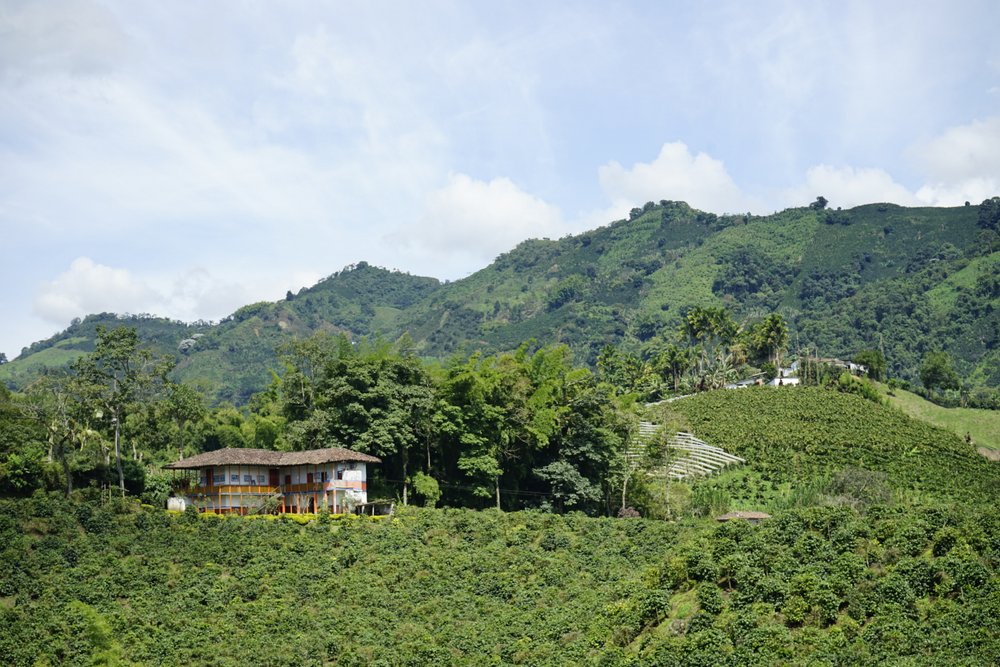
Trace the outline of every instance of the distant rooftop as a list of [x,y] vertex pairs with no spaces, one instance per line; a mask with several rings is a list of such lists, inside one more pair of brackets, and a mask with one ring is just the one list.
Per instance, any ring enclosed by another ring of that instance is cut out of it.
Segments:
[[740,519],[751,521],[758,521],[771,518],[771,515],[758,511],[733,511],[717,517],[715,517],[717,521],[723,522]]

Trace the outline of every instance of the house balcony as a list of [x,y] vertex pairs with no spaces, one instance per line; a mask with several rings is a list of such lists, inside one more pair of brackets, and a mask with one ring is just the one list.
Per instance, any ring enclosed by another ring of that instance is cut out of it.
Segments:
[[240,494],[253,495],[273,495],[281,492],[280,487],[274,486],[248,485],[211,485],[209,486],[193,486],[183,491],[184,495],[193,496],[242,495]]
[[280,490],[284,493],[300,493],[323,492],[345,491],[352,490],[367,490],[367,482],[348,480],[331,480],[324,482],[314,482],[282,485]]
[[192,486],[180,491],[185,495],[193,497],[213,496],[258,495],[271,495],[291,493],[316,493],[353,490],[366,490],[367,483],[359,481],[335,480],[334,481],[291,484],[277,486],[257,485],[204,485]]

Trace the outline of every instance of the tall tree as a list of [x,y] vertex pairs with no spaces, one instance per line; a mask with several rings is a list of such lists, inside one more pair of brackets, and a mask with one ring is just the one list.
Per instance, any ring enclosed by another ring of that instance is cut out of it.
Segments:
[[725,307],[711,308],[695,307],[688,310],[681,326],[681,333],[687,337],[698,362],[699,385],[702,390],[706,387],[710,361],[714,360],[733,343],[741,330]]
[[398,468],[403,485],[404,503],[407,499],[413,452],[425,445],[433,404],[433,391],[428,373],[403,340],[403,355],[392,346],[377,342],[353,346],[342,339],[326,350],[298,348],[299,358],[291,360],[288,372],[282,383],[290,444],[297,449],[342,446],[382,457],[386,468]]
[[947,352],[941,351],[935,351],[927,354],[924,358],[919,371],[920,380],[926,388],[932,390],[937,389],[942,390],[959,388],[959,378],[952,365],[951,359]]
[[656,370],[663,376],[669,375],[672,382],[672,387],[674,391],[679,391],[680,380],[690,368],[693,360],[692,350],[680,347],[675,344],[670,344],[657,356],[654,362]]
[[73,489],[72,454],[76,448],[84,449],[88,442],[101,440],[100,434],[92,428],[90,412],[81,397],[85,390],[78,378],[65,375],[44,376],[28,387],[27,394],[29,400],[24,403],[26,412],[45,427],[48,449],[48,460],[58,462],[63,473],[66,496],[70,495]]
[[[173,361],[167,358],[155,358],[149,350],[140,346],[137,330],[133,327],[119,327],[111,330],[100,324],[97,328],[97,340],[94,352],[75,361],[72,366],[81,388],[81,392],[97,409],[97,414],[108,419],[114,436],[115,459],[121,493],[125,495],[125,480],[121,457],[121,435],[126,417],[134,405],[139,401],[150,398],[154,391],[166,385],[166,375],[173,366]],[[133,458],[138,459],[139,455],[133,438],[132,443]]]
[[789,338],[787,325],[781,315],[772,313],[754,326],[751,332],[751,342],[758,351],[767,355],[768,361],[773,363],[776,367],[780,367],[783,354],[787,348]]
[[858,364],[866,366],[868,377],[878,381],[884,380],[887,366],[885,358],[881,351],[873,349],[867,349],[859,352],[855,355],[853,361]]

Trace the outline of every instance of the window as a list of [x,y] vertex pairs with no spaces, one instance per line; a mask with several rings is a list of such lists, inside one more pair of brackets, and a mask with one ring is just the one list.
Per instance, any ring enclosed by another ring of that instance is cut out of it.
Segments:
[[339,481],[343,479],[343,474],[344,470],[342,466],[338,466],[336,472],[336,477]]
[[253,484],[254,480],[253,476],[245,474],[243,477],[243,482],[246,484]]
[[239,481],[239,475],[237,474],[231,474],[230,477],[230,481],[233,483],[238,483]]
[[217,473],[213,475],[213,484],[223,484],[225,481],[225,477],[224,473]]
[[321,481],[325,483],[325,482],[329,481],[329,475],[328,471],[322,471],[321,476]]

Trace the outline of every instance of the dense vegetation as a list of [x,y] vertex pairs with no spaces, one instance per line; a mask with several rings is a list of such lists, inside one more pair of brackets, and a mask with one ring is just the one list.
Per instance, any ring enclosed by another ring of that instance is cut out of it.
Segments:
[[0,366],[0,379],[21,389],[44,368],[59,367],[93,349],[96,325],[135,324],[142,340],[159,354],[179,355],[173,377],[223,400],[241,404],[268,384],[280,344],[318,331],[343,332],[353,339],[375,335],[393,341],[407,331],[419,356],[441,358],[457,353],[511,351],[530,338],[569,345],[579,361],[592,366],[607,343],[644,357],[667,344],[692,307],[727,307],[738,322],[757,319],[762,313],[779,312],[788,323],[793,349],[848,359],[865,348],[882,350],[891,376],[917,384],[926,355],[945,351],[962,382],[955,395],[1000,386],[1000,292],[997,287],[1000,246],[993,219],[994,199],[980,205],[955,208],[905,208],[881,203],[835,212],[812,205],[767,216],[717,216],[691,209],[682,202],[649,203],[632,211],[630,219],[562,240],[528,240],[469,277],[450,284],[379,269],[361,262],[279,302],[250,304],[219,323],[186,325],[144,316],[121,321],[107,314],[88,317],[54,338],[30,346],[18,359]]
[[353,665],[500,664],[706,665],[789,664],[995,664],[1000,658],[1000,522],[993,511],[932,506],[870,509],[867,515],[834,506],[788,511],[759,526],[691,521],[669,523],[638,519],[597,519],[530,512],[409,510],[390,520],[323,519],[304,525],[294,521],[171,515],[126,504],[74,504],[40,493],[23,501],[0,501],[0,538],[5,566],[0,572],[0,655],[5,665],[163,664],[167,665],[324,664]]
[[[524,344],[514,352],[454,358],[442,366],[420,361],[406,336],[394,345],[321,334],[282,346],[283,371],[241,411],[229,406],[208,409],[196,391],[168,380],[170,361],[141,346],[135,328],[99,329],[95,350],[74,360],[71,373],[46,375],[21,395],[0,390],[0,489],[24,495],[36,489],[112,484],[160,505],[169,491],[169,479],[155,467],[184,456],[231,446],[296,451],[336,445],[379,456],[383,462],[372,478],[372,494],[461,507],[571,511],[611,515],[630,507],[647,516],[675,516],[676,502],[646,490],[644,472],[662,467],[670,453],[653,445],[636,467],[634,444],[640,419],[664,425],[664,433],[685,429],[754,463],[754,476],[739,483],[753,486],[760,501],[787,496],[787,485],[823,485],[847,468],[890,475],[889,489],[918,495],[925,491],[981,496],[999,490],[987,464],[969,443],[881,405],[883,398],[872,384],[827,365],[802,362],[801,380],[812,387],[776,393],[766,388],[706,393],[760,367],[765,375],[779,365],[789,338],[783,318],[771,314],[746,329],[738,326],[724,309],[694,308],[677,334],[689,342],[669,345],[649,361],[607,345],[598,359],[596,372],[574,364],[568,347]],[[713,501],[706,503],[703,488],[696,511],[724,510],[725,498],[745,498],[725,490],[730,474],[712,482]],[[644,401],[687,391],[703,392],[672,404],[643,407]],[[879,353],[872,352],[872,373],[878,369]]]

